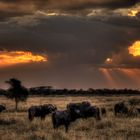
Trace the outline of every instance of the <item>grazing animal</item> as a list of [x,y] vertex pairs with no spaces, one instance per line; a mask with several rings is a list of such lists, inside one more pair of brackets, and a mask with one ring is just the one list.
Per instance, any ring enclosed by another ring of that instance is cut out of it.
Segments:
[[76,110],[79,110],[81,112],[86,108],[90,107],[92,105],[88,102],[82,102],[80,103],[70,103],[67,105],[67,109],[71,111],[72,112]]
[[97,119],[95,120],[101,120],[100,113],[100,111],[98,107],[94,106],[90,106],[88,107],[83,110],[82,111],[82,118],[86,118],[93,117]]
[[5,110],[6,110],[6,107],[2,105],[0,105],[0,113]]
[[49,104],[46,104],[42,105],[42,111],[43,111],[45,115],[43,119],[45,119],[45,116],[51,113],[56,110],[57,110],[57,107],[55,105]]
[[78,108],[87,107],[91,106],[90,102],[86,101],[82,101],[84,102],[74,103],[69,103],[67,106],[68,109],[73,108]]
[[106,108],[102,107],[101,110],[101,114],[102,116],[106,116],[107,113]]
[[52,118],[53,128],[55,129],[62,125],[66,126],[65,127],[65,132],[68,132],[68,130],[70,123],[75,121],[77,121],[75,120],[79,118],[80,114],[79,110],[75,110],[72,112],[69,110],[64,110],[60,111],[56,110],[56,111],[52,113]]
[[71,120],[71,116],[69,111],[67,110],[63,110],[65,111],[56,111],[53,113],[52,114],[52,118],[53,128],[55,129],[62,125],[66,126],[65,127],[65,131],[68,132],[68,128],[70,124]]
[[115,116],[117,116],[119,114],[126,114],[124,115],[128,114],[128,108],[125,104],[124,102],[120,102],[120,103],[115,104],[114,109]]
[[71,111],[69,112],[73,112],[75,110],[79,110],[80,114],[79,118],[83,118],[94,117],[98,120],[102,119],[100,117],[100,112],[98,107],[92,106],[91,105],[89,102],[82,102],[80,103],[71,103],[67,105],[67,109]]
[[45,116],[51,113],[56,110],[57,110],[57,107],[51,104],[46,104],[38,106],[33,106],[28,109],[28,117],[31,122],[34,118],[35,117],[40,117],[42,121],[44,118],[45,120]]

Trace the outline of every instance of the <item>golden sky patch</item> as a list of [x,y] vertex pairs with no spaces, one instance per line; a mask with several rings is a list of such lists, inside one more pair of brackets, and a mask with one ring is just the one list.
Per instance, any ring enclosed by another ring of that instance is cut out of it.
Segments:
[[132,46],[131,45],[128,49],[129,53],[130,54],[134,56],[140,56],[140,41],[137,41],[133,43]]
[[40,62],[47,61],[47,58],[42,55],[35,55],[31,52],[25,51],[0,51],[0,67],[4,67],[13,65],[27,63],[36,62]]
[[135,17],[137,15],[138,11],[136,10],[131,10],[128,14],[128,16],[133,17]]

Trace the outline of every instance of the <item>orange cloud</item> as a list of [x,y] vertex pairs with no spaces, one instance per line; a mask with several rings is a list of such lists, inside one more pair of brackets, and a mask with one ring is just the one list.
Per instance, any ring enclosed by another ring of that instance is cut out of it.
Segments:
[[13,65],[27,63],[36,62],[40,62],[47,61],[47,58],[41,55],[35,55],[31,52],[25,51],[0,51],[0,67],[4,67]]
[[138,13],[138,11],[136,10],[131,10],[128,14],[128,16],[133,17],[135,17]]
[[137,41],[133,43],[132,46],[131,45],[128,49],[130,55],[131,54],[134,56],[140,56],[140,41]]

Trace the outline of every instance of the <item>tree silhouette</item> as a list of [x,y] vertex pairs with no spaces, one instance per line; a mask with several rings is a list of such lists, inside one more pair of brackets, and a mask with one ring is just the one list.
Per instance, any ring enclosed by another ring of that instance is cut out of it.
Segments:
[[6,94],[8,98],[15,100],[15,109],[17,112],[18,108],[18,103],[21,101],[26,101],[27,97],[28,97],[28,93],[29,93],[27,89],[26,87],[25,89],[25,87],[21,85],[21,81],[15,78],[11,78],[8,82],[7,80],[6,83],[10,84],[10,88],[7,90],[7,94]]

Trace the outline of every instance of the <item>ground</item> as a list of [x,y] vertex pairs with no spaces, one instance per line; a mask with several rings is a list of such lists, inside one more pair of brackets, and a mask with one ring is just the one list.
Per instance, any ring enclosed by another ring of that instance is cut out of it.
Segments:
[[[19,104],[19,111],[17,112],[14,111],[14,101],[7,99],[3,97],[0,97],[0,104],[5,104],[7,107],[7,111],[0,113],[0,140],[139,140],[140,136],[140,116],[130,117],[115,117],[113,111],[113,107],[116,102],[123,101],[129,101],[132,99],[140,99],[140,96],[115,96],[111,97],[99,96],[91,97],[89,96],[83,97],[58,96],[54,97],[29,97],[27,101]],[[71,102],[79,102],[82,101],[89,101],[93,104],[101,107],[105,107],[107,110],[107,117],[102,117],[102,121],[97,121],[93,118],[86,119],[84,120],[80,119],[75,122],[71,124],[69,132],[65,133],[63,126],[56,130],[53,129],[51,121],[51,115],[46,117],[45,121],[41,121],[40,119],[34,119],[33,122],[29,122],[28,117],[27,110],[30,106],[34,105],[38,105],[42,104],[47,103],[55,104],[59,109],[65,109],[66,105]]]

